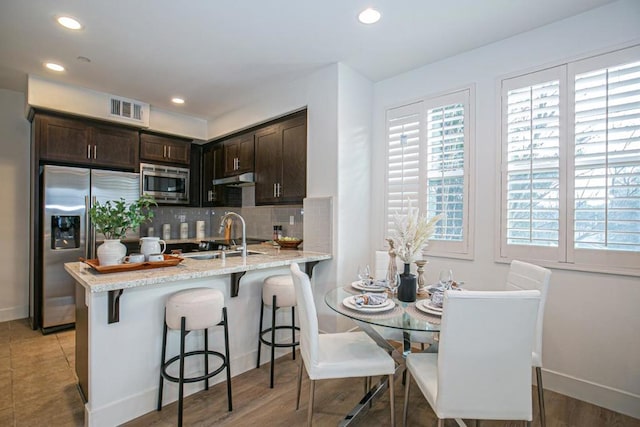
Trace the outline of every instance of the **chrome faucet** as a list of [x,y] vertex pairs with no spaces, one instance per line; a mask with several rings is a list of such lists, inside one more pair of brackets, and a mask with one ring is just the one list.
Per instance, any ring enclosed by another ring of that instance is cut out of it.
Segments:
[[220,225],[219,233],[222,233],[224,230],[226,220],[231,216],[235,216],[241,220],[242,226],[242,258],[246,258],[247,254],[246,235],[246,224],[244,218],[240,215],[234,212],[228,212],[222,217]]

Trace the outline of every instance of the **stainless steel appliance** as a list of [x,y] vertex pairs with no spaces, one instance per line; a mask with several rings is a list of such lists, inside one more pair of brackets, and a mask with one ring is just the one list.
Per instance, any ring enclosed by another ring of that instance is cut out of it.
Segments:
[[[102,238],[91,231],[88,210],[96,201],[103,203],[107,200],[118,200],[123,197],[128,204],[139,198],[139,174],[47,165],[42,168],[42,180],[43,196],[40,223],[42,228],[41,279],[41,327],[45,332],[50,329],[57,329],[75,322],[75,285],[73,279],[64,270],[64,263],[77,261],[80,257],[95,258],[96,241]],[[137,230],[129,233],[128,237],[138,237]]]
[[141,163],[140,168],[141,180],[140,178],[141,193],[153,196],[158,203],[171,204],[189,204],[189,188],[190,170],[186,168]]

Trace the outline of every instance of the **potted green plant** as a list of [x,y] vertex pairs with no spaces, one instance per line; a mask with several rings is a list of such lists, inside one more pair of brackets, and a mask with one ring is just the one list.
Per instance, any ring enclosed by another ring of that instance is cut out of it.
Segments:
[[102,204],[98,202],[93,205],[89,211],[89,217],[97,233],[104,235],[104,243],[98,247],[97,254],[100,265],[111,265],[120,264],[123,258],[126,254],[126,248],[119,240],[124,238],[128,230],[137,228],[143,223],[152,219],[154,214],[150,207],[158,205],[152,196],[142,195],[137,201],[127,204],[124,199],[116,200],[109,200]]

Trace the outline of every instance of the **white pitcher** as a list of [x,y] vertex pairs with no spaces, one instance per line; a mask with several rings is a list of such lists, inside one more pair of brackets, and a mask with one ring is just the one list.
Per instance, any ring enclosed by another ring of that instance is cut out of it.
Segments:
[[149,261],[149,254],[157,254],[164,253],[166,249],[166,242],[158,237],[142,237],[140,240],[140,252],[145,255],[145,260]]

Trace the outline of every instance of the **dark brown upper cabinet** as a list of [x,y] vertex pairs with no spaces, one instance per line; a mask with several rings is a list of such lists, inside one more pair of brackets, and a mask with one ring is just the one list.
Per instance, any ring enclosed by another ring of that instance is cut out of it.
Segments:
[[191,141],[175,137],[146,133],[140,133],[140,159],[148,162],[186,166],[190,165]]
[[223,142],[224,156],[224,176],[232,176],[247,172],[250,172],[254,170],[254,134],[252,132],[229,138]]
[[255,148],[256,152],[255,167],[256,180],[255,197],[256,205],[285,204],[301,203],[306,195],[306,111],[302,114],[297,114],[279,123],[268,126],[255,132]]
[[36,134],[35,138],[40,160],[94,166],[98,166],[133,170],[137,169],[139,161],[138,140],[138,134],[137,130],[106,125],[70,118],[40,113],[36,113],[34,117],[35,129]]
[[224,174],[224,169],[223,156],[224,150],[222,144],[210,144],[203,149],[202,165],[202,186],[201,203],[203,207],[219,206],[224,203],[224,186],[214,186],[212,182],[215,179],[222,178]]

